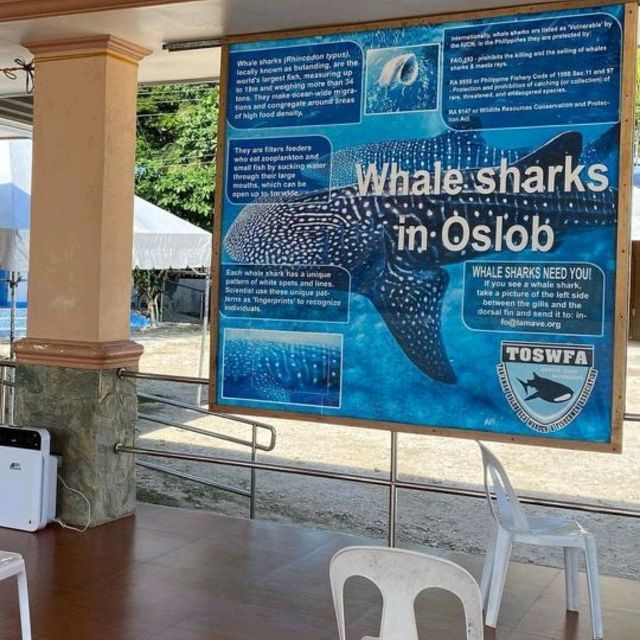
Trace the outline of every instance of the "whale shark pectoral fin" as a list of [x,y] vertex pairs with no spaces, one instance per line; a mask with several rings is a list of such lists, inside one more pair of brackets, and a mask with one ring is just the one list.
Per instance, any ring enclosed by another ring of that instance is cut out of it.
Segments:
[[427,375],[435,380],[448,383],[454,383],[456,378],[448,359],[440,332],[442,302],[449,280],[448,273],[439,268],[415,272],[396,273],[387,267],[371,289],[369,296],[386,323],[395,340],[414,364]]
[[535,399],[540,398],[540,393],[537,389],[535,392],[524,399],[525,401],[529,401]]

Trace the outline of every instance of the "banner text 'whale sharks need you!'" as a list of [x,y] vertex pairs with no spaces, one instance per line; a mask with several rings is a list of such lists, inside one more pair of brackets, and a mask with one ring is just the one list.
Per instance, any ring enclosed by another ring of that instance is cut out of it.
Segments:
[[441,20],[389,23],[263,39],[238,38],[226,46],[224,144],[217,194],[217,292],[213,317],[212,406],[238,412],[303,417],[331,422],[608,450],[618,449],[621,424],[620,321],[625,281],[618,266],[628,222],[623,189],[630,170],[620,148],[629,106],[623,73],[623,55],[635,21],[635,6],[610,4],[511,15],[504,11]]

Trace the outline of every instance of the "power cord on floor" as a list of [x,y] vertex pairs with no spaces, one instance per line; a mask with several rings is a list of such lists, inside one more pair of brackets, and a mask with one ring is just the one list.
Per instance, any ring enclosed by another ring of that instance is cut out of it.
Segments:
[[54,518],[54,522],[58,523],[62,528],[82,533],[84,533],[89,527],[91,523],[91,504],[89,500],[82,492],[67,485],[63,478],[58,473],[58,478],[61,483],[67,490],[80,496],[87,503],[87,521],[83,528],[73,526],[65,523],[59,519]]

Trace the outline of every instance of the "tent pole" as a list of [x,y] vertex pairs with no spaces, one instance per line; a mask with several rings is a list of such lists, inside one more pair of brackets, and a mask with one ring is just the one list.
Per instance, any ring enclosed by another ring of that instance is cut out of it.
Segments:
[[[20,275],[13,271],[9,271],[10,300],[11,304],[10,319],[10,359],[14,360],[14,353],[15,331],[17,311],[17,287],[21,280]],[[15,389],[13,386],[10,391],[8,406],[9,412],[6,423],[11,425],[14,424],[15,396]],[[13,372],[7,372],[9,381],[14,382],[14,377]],[[7,400],[5,396],[3,409],[6,410]],[[5,419],[5,415],[3,413],[3,423]]]
[[17,302],[16,289],[20,278],[16,279],[14,271],[10,271],[9,274],[10,300],[11,307],[10,312],[10,359],[13,359],[14,355],[15,328],[16,324],[17,306]]
[[[206,274],[202,318],[202,330],[200,348],[199,366],[198,371],[198,377],[202,378],[204,374],[205,351],[207,332],[208,334],[208,324],[210,300],[211,278],[210,273],[208,270]],[[201,405],[203,385],[198,385],[196,393],[196,399],[197,405]]]

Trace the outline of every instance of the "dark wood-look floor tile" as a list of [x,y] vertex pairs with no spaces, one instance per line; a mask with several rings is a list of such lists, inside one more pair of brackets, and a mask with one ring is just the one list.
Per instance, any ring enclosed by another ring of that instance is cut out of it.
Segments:
[[[337,640],[337,630],[329,581],[329,561],[340,547],[375,543],[365,538],[265,522],[255,522],[200,512],[142,505],[136,516],[78,534],[51,527],[37,534],[0,530],[0,548],[23,553],[29,574],[34,640]],[[587,640],[591,634],[586,587],[583,591],[580,615],[565,615],[563,574],[560,570],[512,563],[509,569],[497,631],[486,629],[485,640]],[[602,577],[605,640],[637,640],[640,636],[640,583]],[[465,637],[461,605],[449,594],[434,590],[423,593],[415,604],[420,632],[432,640],[453,640]],[[362,578],[351,578],[346,585],[347,628],[352,638],[378,634],[382,603],[378,589]],[[0,628],[3,640],[19,639],[19,623],[15,580],[0,581]],[[480,575],[483,558],[436,551],[466,567],[477,579]]]
[[[590,614],[588,604],[581,603],[579,613],[565,611],[564,598],[541,598],[536,601],[518,624],[514,630],[522,634],[538,635],[548,639],[561,638],[565,640],[588,640],[592,638]],[[603,615],[604,637],[608,640],[637,640],[640,635],[640,611],[638,607],[633,612],[603,608]]]
[[307,619],[302,611],[284,611],[263,606],[242,604],[235,601],[217,598],[212,601],[208,611],[197,614],[166,631],[164,637],[179,639],[187,637],[232,640],[250,640],[254,638],[262,640],[284,640],[285,638],[311,640],[325,640],[329,621],[319,622]]
[[[484,626],[484,640],[509,640],[514,633],[514,630],[501,624],[498,629]],[[539,638],[529,638],[528,640],[542,640]],[[545,638],[544,640],[550,640]],[[561,638],[556,640],[562,640]]]
[[[624,579],[606,576],[600,579],[600,588],[603,607],[607,609],[637,611],[640,607],[640,583]],[[557,598],[564,601],[565,595],[565,585],[564,572],[559,572],[558,576],[554,579],[542,593],[542,597],[549,598]],[[585,572],[580,571],[580,603],[588,607],[589,597]],[[640,639],[640,630],[638,635]]]
[[170,535],[191,542],[209,536],[223,533],[223,529],[230,525],[235,519],[218,516],[205,511],[179,509],[154,505],[138,504],[136,511],[135,518],[137,526],[143,529],[155,531],[165,535]]
[[[560,573],[558,569],[546,567],[535,567],[534,571],[530,566],[511,563],[508,570],[501,604],[499,622],[501,628],[508,629],[514,628],[544,591]],[[481,577],[484,557],[458,553],[447,553],[444,557],[466,568],[479,582]]]
[[[524,633],[517,631],[512,631],[506,636],[506,640],[546,640],[545,636],[536,635],[528,633]],[[485,631],[485,640],[494,640],[494,638],[487,635],[487,632]]]

